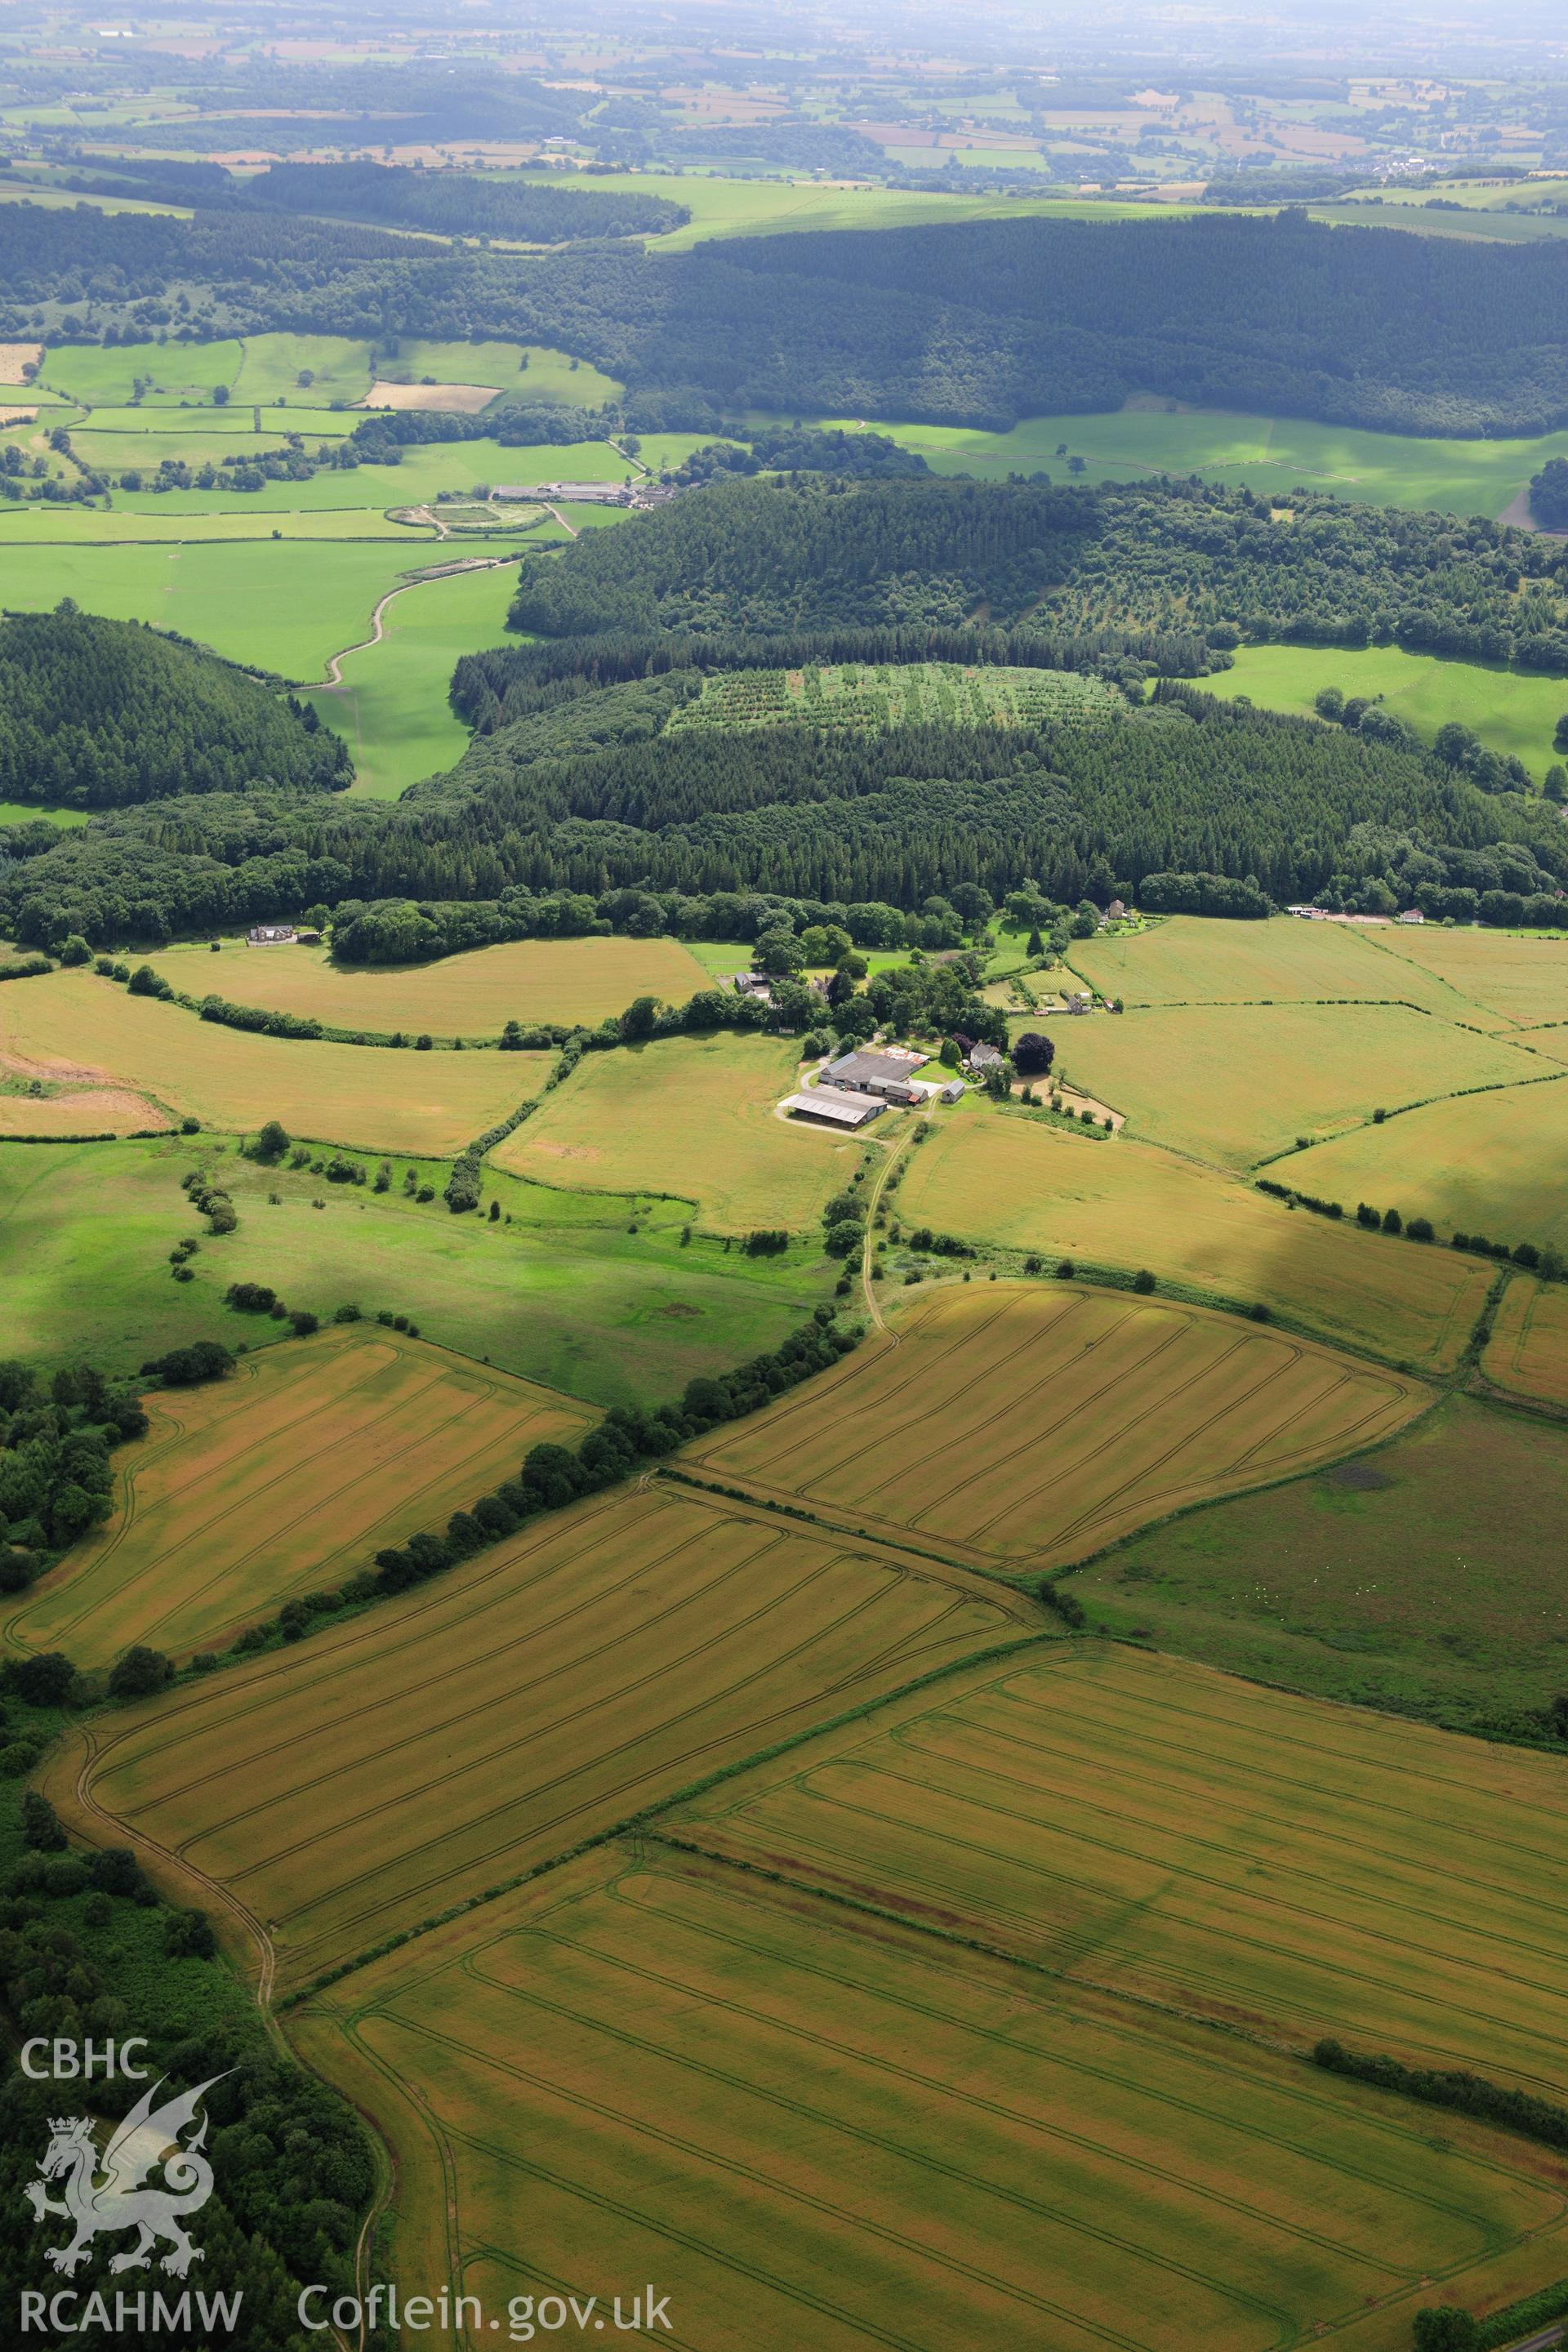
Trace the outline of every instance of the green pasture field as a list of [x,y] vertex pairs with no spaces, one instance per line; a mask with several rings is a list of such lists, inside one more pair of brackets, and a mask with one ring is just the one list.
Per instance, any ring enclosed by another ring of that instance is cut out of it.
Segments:
[[639,1047],[585,1056],[567,1082],[548,1096],[536,1114],[495,1149],[492,1164],[542,1183],[624,1192],[638,1185],[695,1203],[695,1222],[731,1236],[761,1228],[815,1234],[820,1207],[859,1165],[862,1143],[777,1117],[774,1107],[795,1087],[798,1045],[783,1039],[718,1034],[671,1038]]
[[[1090,206],[1062,200],[900,191],[869,185],[859,187],[770,178],[727,178],[693,173],[596,173],[587,184],[595,190],[668,197],[688,208],[692,218],[681,227],[642,240],[649,251],[678,251],[713,237],[773,234],[802,229],[871,228],[1033,215],[1047,212],[1067,217],[1146,217],[1145,208],[1113,205]],[[520,176],[556,188],[563,184],[560,174]]]
[[132,400],[136,377],[151,376],[153,381],[145,401],[178,404],[183,401],[211,404],[213,390],[220,384],[233,385],[242,363],[244,345],[233,338],[205,342],[179,342],[49,348],[45,352],[37,383],[88,407],[125,405]]
[[[434,528],[395,524],[380,507],[300,509],[256,509],[244,495],[143,494],[132,504],[129,494],[114,493],[111,507],[0,503],[0,548],[89,548],[283,539],[352,541],[395,541],[407,546],[437,543]],[[201,503],[201,513],[189,511],[192,499]]]
[[1449,719],[1466,725],[1493,751],[1519,756],[1539,784],[1563,755],[1552,748],[1555,725],[1568,701],[1564,679],[1389,647],[1349,648],[1268,646],[1238,649],[1232,668],[1200,682],[1204,690],[1227,698],[1244,695],[1261,707],[1310,716],[1317,692],[1336,686],[1347,695],[1379,699],[1391,713],[1405,720],[1427,741]]
[[1431,1219],[1443,1239],[1458,1230],[1509,1242],[1568,1246],[1568,1190],[1563,1179],[1568,1158],[1568,1072],[1547,1076],[1554,1066],[1543,1056],[1532,1056],[1537,1075],[1547,1082],[1436,1102],[1287,1158],[1269,1172],[1303,1190],[1342,1201],[1349,1209],[1360,1202]]
[[[392,1158],[393,1185],[385,1194],[284,1167],[265,1170],[239,1158],[231,1142],[176,1137],[106,1144],[0,1144],[0,1252],[6,1260],[6,1349],[51,1367],[89,1359],[118,1372],[135,1370],[145,1358],[202,1337],[266,1347],[280,1327],[225,1307],[222,1295],[235,1280],[261,1281],[326,1319],[343,1303],[405,1314],[435,1343],[596,1403],[668,1402],[697,1374],[716,1374],[781,1341],[826,1293],[836,1268],[813,1247],[796,1244],[783,1258],[752,1259],[699,1236],[681,1244],[683,1209],[643,1197],[558,1192],[486,1171],[486,1196],[500,1200],[503,1219],[451,1216],[440,1196],[449,1163]],[[189,1284],[173,1282],[167,1254],[182,1237],[204,1235],[179,1182],[198,1163],[230,1191],[240,1222],[231,1235],[201,1238]],[[435,1197],[421,1204],[402,1192],[409,1168]],[[377,1156],[347,1153],[374,1175]]]
[[294,408],[283,412],[273,406],[259,410],[249,404],[185,408],[149,402],[143,405],[95,406],[89,410],[58,408],[40,411],[39,426],[65,422],[72,432],[138,436],[153,457],[175,453],[174,445],[195,433],[205,436],[231,436],[238,446],[251,442],[258,431],[273,442],[296,434],[308,442],[345,437],[361,419],[354,412]]
[[284,450],[286,443],[281,431],[255,431],[249,412],[242,412],[232,426],[203,424],[199,430],[152,433],[100,430],[90,425],[71,430],[72,446],[85,464],[116,480],[123,469],[153,470],[163,458],[198,467],[243,452],[258,457]]
[[[157,512],[168,508],[185,514],[231,514],[243,511],[276,517],[287,512],[334,511],[350,526],[357,511],[417,505],[434,499],[439,490],[466,492],[479,483],[529,486],[553,480],[637,482],[639,469],[607,443],[509,447],[488,440],[409,446],[397,466],[363,466],[350,472],[325,467],[305,481],[270,481],[253,493],[219,489],[159,493],[114,491],[117,511],[133,513]],[[709,436],[687,434],[647,436],[642,464],[655,470],[664,464],[677,465]],[[124,462],[143,465],[157,462],[140,448],[132,450]],[[223,449],[239,448],[241,442],[223,439]],[[609,509],[606,520],[621,520],[621,510]]]
[[43,819],[60,827],[70,828],[86,824],[89,820],[88,812],[84,811],[0,801],[0,824],[16,824]]
[[183,634],[229,657],[276,671],[289,679],[310,681],[322,677],[329,656],[368,634],[370,614],[377,600],[409,572],[434,560],[429,541],[405,538],[361,543],[326,541],[211,540],[190,544],[90,545],[0,543],[0,604],[17,610],[48,610],[68,594],[87,612],[120,619],[143,620]]
[[[380,381],[409,379],[416,383],[428,376],[437,383],[489,385],[531,402],[558,404],[594,409],[620,399],[625,385],[584,361],[550,347],[493,341],[470,342],[436,341],[404,338],[397,357],[382,364]],[[520,363],[525,354],[529,362],[525,370]]]
[[[358,403],[369,390],[372,376],[369,345],[363,340],[323,335],[275,332],[244,339],[241,361],[233,382],[233,401],[267,406],[280,399],[287,406],[330,407],[333,402]],[[299,385],[298,376],[308,370],[315,380],[308,386]]]
[[[0,203],[27,203],[44,209],[73,208],[84,205],[109,215],[135,214],[172,216],[185,219],[192,217],[189,208],[132,198],[85,195],[74,191],[12,183],[0,184]],[[76,117],[65,118],[69,127],[76,128]]]
[[[1092,1016],[1061,1025],[1054,1073],[1125,1114],[1132,1132],[1240,1171],[1289,1149],[1303,1134],[1316,1140],[1372,1120],[1373,1113],[1477,1087],[1510,1087],[1542,1075],[1539,1059],[1507,1042],[1480,1036],[1401,1004],[1184,1005]],[[1477,1117],[1487,1130],[1508,1118],[1498,1096],[1489,1095]],[[1301,1189],[1342,1195],[1302,1176]]]
[[342,686],[319,688],[310,698],[324,722],[346,739],[356,762],[355,793],[394,799],[410,784],[454,766],[468,745],[468,730],[452,712],[447,695],[458,656],[500,642],[517,575],[510,564],[414,584],[399,594],[384,614],[382,641],[344,657]]
[[[1262,922],[1176,916],[1153,919],[1140,929],[1070,943],[1065,965],[1108,998],[1121,997],[1128,1006],[1403,1000],[1453,1017],[1462,1013],[1454,992],[1403,960],[1391,963],[1381,943],[1394,938],[1393,930],[1370,932],[1338,923],[1275,917]],[[1078,1035],[1078,1026],[1063,1030],[1058,1042],[1065,1052]]]
[[1308,208],[1311,217],[1327,225],[1393,227],[1423,235],[1521,244],[1535,243],[1568,236],[1568,219],[1543,213],[1512,215],[1467,207],[1456,213],[1436,212],[1413,205],[1376,206],[1349,202],[1340,205],[1313,205]]
[[1072,1587],[1099,1625],[1247,1675],[1360,1705],[1418,1713],[1463,1730],[1546,1707],[1563,1685],[1568,1611],[1562,1588],[1560,1496],[1568,1488],[1568,1428],[1457,1396],[1373,1453],[1260,1493],[1204,1507],[1127,1540],[1074,1576]]
[[[1120,482],[1163,471],[1267,491],[1303,487],[1368,505],[1430,508],[1499,517],[1550,457],[1568,455],[1568,431],[1510,440],[1448,440],[1375,433],[1306,421],[1204,410],[1145,400],[1117,412],[1031,417],[1006,433],[988,433],[960,426],[872,421],[868,426],[921,453],[935,472],[992,479],[1045,469],[1058,482]],[[1080,476],[1057,452],[1060,446],[1087,462]],[[858,420],[832,419],[832,425],[851,430]]]

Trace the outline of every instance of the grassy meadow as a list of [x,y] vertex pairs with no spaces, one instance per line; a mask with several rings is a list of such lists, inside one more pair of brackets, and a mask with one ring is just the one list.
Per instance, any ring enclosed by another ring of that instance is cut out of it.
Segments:
[[[903,1220],[973,1241],[1131,1273],[1142,1268],[1202,1297],[1243,1307],[1259,1303],[1325,1340],[1344,1343],[1423,1374],[1451,1370],[1458,1363],[1479,1317],[1491,1276],[1485,1263],[1330,1222],[1267,1199],[1249,1185],[1158,1147],[1122,1138],[1098,1144],[1018,1115],[983,1113],[943,1128],[919,1149],[900,1193]],[[1303,1161],[1291,1159],[1280,1172],[1299,1182]]]
[[592,938],[509,942],[415,966],[371,967],[333,964],[326,950],[296,946],[258,951],[231,939],[217,958],[205,946],[178,947],[154,952],[148,960],[177,990],[199,996],[212,990],[232,1001],[318,1019],[331,1025],[375,1033],[408,1032],[494,1039],[507,1023],[594,1025],[645,992],[679,1003],[706,985],[708,977],[689,950],[672,939]]
[[1520,757],[1538,785],[1563,756],[1553,748],[1553,731],[1566,698],[1562,678],[1389,647],[1349,648],[1269,645],[1240,648],[1230,669],[1203,682],[1205,690],[1226,698],[1245,695],[1260,707],[1310,716],[1317,692],[1331,685],[1350,695],[1379,700],[1390,713],[1406,721],[1427,742],[1450,719],[1467,726],[1494,752]]
[[[1055,1285],[943,1288],[897,1318],[893,1341],[858,1351],[836,1370],[756,1418],[698,1444],[693,1458],[708,1475],[781,1503],[805,1506],[869,1532],[934,1547],[972,1565],[1023,1571],[1080,1559],[1134,1527],[1219,1493],[1270,1480],[1388,1436],[1430,1400],[1419,1383],[1208,1312]],[[938,1459],[946,1466],[938,1480],[910,1482],[910,1464]]]
[[[1080,1020],[1062,1034],[1056,1073],[1125,1114],[1131,1132],[1239,1171],[1289,1150],[1301,1135],[1316,1139],[1370,1122],[1374,1112],[1480,1087],[1506,1087],[1541,1076],[1540,1060],[1504,1040],[1483,1037],[1403,1005],[1288,1003],[1275,1006],[1206,1004],[1162,1007]],[[1499,1097],[1487,1097],[1500,1120],[1507,1117]]]
[[282,1039],[229,1029],[162,1000],[133,996],[115,982],[77,969],[12,985],[0,1003],[0,1046],[68,1078],[79,1065],[112,1078],[216,1129],[255,1129],[269,1118],[279,1118],[291,1135],[383,1150],[430,1154],[454,1151],[502,1119],[542,1084],[548,1058],[539,1054],[405,1052]]
[[[1023,1633],[1033,1609],[953,1570],[903,1565],[843,1540],[686,1490],[659,1487],[599,1496],[527,1529],[415,1592],[299,1645],[170,1693],[100,1732],[80,1797],[160,1855],[163,1880],[214,1889],[222,1912],[267,1920],[279,1950],[280,1982],[295,1987],[411,1925],[517,1874],[757,1747],[895,1687],[912,1675]],[[87,1756],[68,1742],[47,1775],[58,1803],[79,1821],[75,1782]]]
[[680,1037],[583,1059],[573,1076],[490,1155],[493,1166],[542,1183],[623,1192],[637,1189],[692,1201],[703,1226],[731,1235],[760,1228],[809,1229],[827,1199],[858,1166],[863,1144],[835,1133],[811,1130],[775,1116],[775,1106],[795,1085],[798,1049],[785,1039],[723,1035]]
[[[1542,1719],[1563,1685],[1568,1616],[1562,1590],[1560,1512],[1555,1499],[1568,1473],[1568,1429],[1458,1395],[1374,1452],[1257,1495],[1226,1501],[1133,1538],[1074,1576],[1072,1587],[1097,1625],[1250,1677],[1363,1706],[1423,1715],[1456,1728],[1518,1734],[1521,1718]],[[1542,1370],[1556,1370],[1556,1402],[1568,1404],[1568,1334],[1553,1292],[1520,1279],[1510,1285],[1482,1364],[1488,1379],[1510,1394],[1553,1401]],[[1538,1299],[1545,1313],[1539,1332],[1526,1317]]]
[[1508,1241],[1568,1246],[1568,1194],[1562,1177],[1568,1147],[1568,1073],[1559,1070],[1545,1082],[1433,1103],[1288,1158],[1272,1171],[1300,1189],[1342,1201],[1352,1209],[1361,1201],[1431,1219],[1444,1239],[1456,1230]]
[[[178,1137],[118,1144],[0,1145],[0,1250],[6,1261],[6,1345],[52,1369],[89,1359],[118,1373],[195,1338],[266,1347],[279,1327],[226,1307],[223,1294],[235,1280],[259,1281],[326,1320],[343,1304],[405,1314],[437,1345],[602,1405],[638,1402],[649,1407],[677,1398],[693,1375],[723,1372],[759,1349],[775,1348],[825,1295],[831,1265],[813,1246],[758,1260],[699,1235],[683,1244],[680,1204],[565,1192],[486,1172],[486,1195],[502,1205],[500,1218],[450,1216],[441,1197],[448,1162],[394,1160],[388,1192],[325,1181],[310,1167],[259,1169],[224,1142]],[[230,1192],[240,1222],[233,1234],[205,1237],[179,1181],[195,1165]],[[172,1280],[168,1253],[185,1237],[200,1238],[185,1283]],[[422,1203],[403,1189],[409,1175],[432,1196]],[[374,1156],[359,1159],[374,1179]]]
[[[1468,2294],[1479,2263],[1514,2253],[1541,2277],[1563,2258],[1560,2199],[1521,2148],[1446,2119],[1443,2136],[1418,2130],[1378,2095],[1314,2078],[1286,2056],[1038,1977],[651,1842],[612,1845],[381,1960],[290,2016],[290,2035],[388,2134],[412,2213],[398,2224],[398,2270],[410,2283],[452,2259],[488,2308],[563,2282],[608,2298],[624,2274],[656,2277],[693,2352],[733,2345],[738,2294],[754,2352],[841,2351],[891,2336],[903,2352],[1005,2352],[1026,2341],[1065,2352],[1167,2341],[1259,2352],[1338,2323],[1355,2352],[1403,2345],[1422,2273],[1456,2277]],[[531,2221],[524,2245],[508,2232],[522,2201]]]
[[355,761],[355,795],[395,799],[407,786],[454,766],[468,746],[469,731],[453,713],[447,698],[452,673],[459,656],[501,640],[516,574],[505,564],[407,586],[383,614],[381,641],[348,655],[341,664],[342,685],[318,688],[309,698],[324,723],[344,738]]
[[[1123,482],[1163,472],[1268,492],[1301,487],[1366,505],[1436,509],[1498,518],[1549,457],[1568,455],[1568,431],[1516,439],[1446,439],[1377,433],[1297,419],[1188,408],[1173,402],[1141,397],[1117,412],[1037,415],[1003,433],[937,425],[872,420],[869,426],[920,452],[934,472],[997,480],[1044,470],[1058,482]],[[863,420],[832,419],[832,425],[850,430]]]
[[188,1393],[152,1396],[149,1436],[117,1455],[118,1496],[114,1517],[85,1537],[7,1618],[4,1638],[13,1653],[64,1649],[85,1667],[107,1667],[125,1647],[143,1643],[184,1662],[195,1650],[225,1648],[243,1628],[294,1595],[336,1587],[369,1564],[377,1548],[433,1527],[516,1472],[530,1446],[542,1442],[572,1443],[592,1424],[593,1413],[573,1402],[373,1324],[330,1328],[306,1340],[247,1357],[233,1380]]

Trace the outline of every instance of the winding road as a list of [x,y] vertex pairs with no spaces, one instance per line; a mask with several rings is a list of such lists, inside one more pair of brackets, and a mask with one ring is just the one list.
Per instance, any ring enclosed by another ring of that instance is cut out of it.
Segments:
[[342,661],[359,651],[369,649],[384,639],[383,616],[389,604],[401,594],[438,579],[483,569],[500,568],[518,560],[514,554],[489,558],[475,557],[424,570],[384,593],[373,611],[371,635],[329,656],[324,677],[296,689],[303,692],[342,690],[343,684],[341,670]]

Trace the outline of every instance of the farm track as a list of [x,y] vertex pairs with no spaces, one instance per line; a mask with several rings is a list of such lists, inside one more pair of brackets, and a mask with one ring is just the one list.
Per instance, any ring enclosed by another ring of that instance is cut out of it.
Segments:
[[504,567],[513,557],[471,557],[423,569],[417,577],[407,579],[385,593],[374,606],[371,618],[371,635],[343,648],[328,658],[325,677],[301,685],[299,691],[338,692],[344,690],[341,665],[353,654],[372,648],[384,640],[383,616],[392,602],[404,593],[438,579],[469,572]]

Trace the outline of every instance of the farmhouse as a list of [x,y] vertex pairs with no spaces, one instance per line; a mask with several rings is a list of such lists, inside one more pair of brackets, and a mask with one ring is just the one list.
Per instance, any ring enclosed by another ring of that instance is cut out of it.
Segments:
[[793,1116],[821,1120],[838,1127],[853,1129],[863,1127],[882,1113],[887,1104],[879,1097],[825,1087],[807,1092],[798,1092],[786,1097],[781,1107]]
[[1397,919],[1401,925],[1423,925],[1426,919],[1423,912],[1419,909],[1409,909],[1400,913]]
[[968,1057],[968,1065],[973,1071],[982,1071],[1000,1066],[1004,1058],[998,1048],[981,1041],[973,1045]]
[[768,975],[751,972],[739,972],[733,976],[731,985],[739,994],[754,996],[771,1003],[772,992],[771,982]]
[[247,933],[247,945],[254,947],[295,942],[296,930],[291,925],[254,926]]
[[906,1049],[893,1048],[883,1051],[855,1050],[829,1064],[821,1075],[824,1086],[907,1103],[921,1099],[921,1095],[909,1085],[914,1072],[923,1066],[929,1057]]

